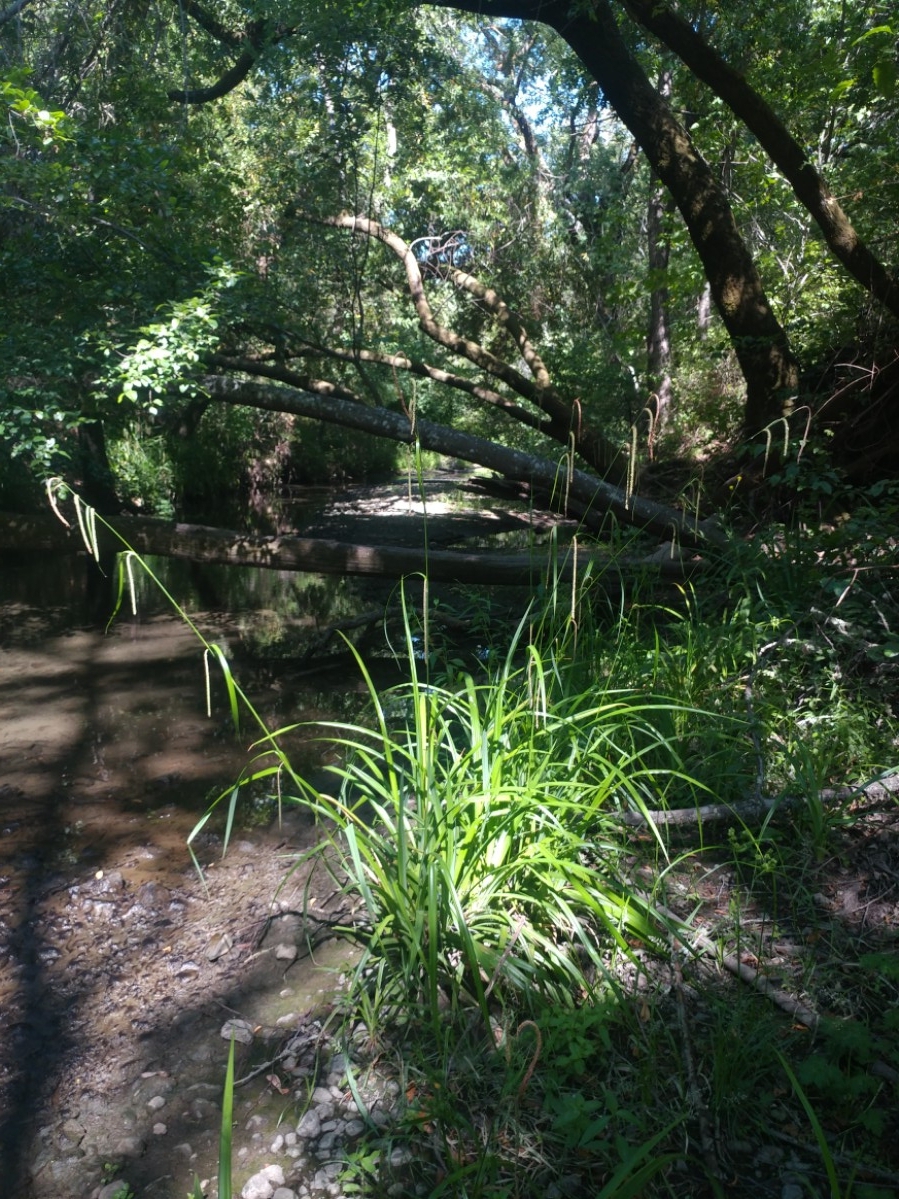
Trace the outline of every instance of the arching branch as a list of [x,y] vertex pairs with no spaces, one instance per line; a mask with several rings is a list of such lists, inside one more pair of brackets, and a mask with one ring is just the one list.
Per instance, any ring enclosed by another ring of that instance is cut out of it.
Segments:
[[410,295],[422,332],[455,355],[466,360],[531,403],[549,418],[539,426],[544,433],[567,447],[573,439],[575,449],[591,467],[616,484],[623,484],[627,474],[625,458],[615,445],[585,422],[579,403],[566,400],[553,385],[545,364],[530,340],[520,319],[496,292],[482,284],[467,272],[451,268],[446,274],[450,281],[476,298],[489,309],[499,325],[509,334],[531,373],[530,378],[480,344],[442,325],[435,317],[428,298],[420,265],[412,248],[400,236],[368,217],[345,213],[332,217],[313,217],[294,209],[287,215],[345,230],[379,240],[391,250],[403,264]]
[[203,104],[219,99],[231,92],[247,77],[255,64],[259,55],[255,52],[245,51],[231,68],[222,75],[216,83],[207,87],[188,89],[170,89],[167,93],[167,98],[174,102],[186,104]]
[[194,0],[174,0],[199,26],[217,42],[233,50],[243,47],[235,63],[221,75],[215,83],[204,87],[171,89],[167,93],[167,98],[174,102],[186,104],[203,104],[219,99],[233,91],[250,73],[263,51],[296,32],[296,27],[279,24],[263,19],[254,20],[239,34],[227,29],[201,5]]

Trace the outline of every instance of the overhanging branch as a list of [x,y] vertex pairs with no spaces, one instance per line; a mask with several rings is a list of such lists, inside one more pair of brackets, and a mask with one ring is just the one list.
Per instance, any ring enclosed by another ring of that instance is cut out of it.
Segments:
[[541,431],[567,448],[572,442],[576,451],[589,465],[615,484],[622,485],[627,477],[627,462],[621,450],[586,422],[579,401],[569,401],[554,387],[545,364],[530,340],[520,319],[498,294],[466,272],[459,270],[449,271],[448,278],[459,288],[468,292],[485,305],[499,325],[509,334],[532,376],[528,377],[478,343],[441,324],[435,317],[428,298],[420,266],[412,247],[393,231],[365,216],[345,212],[332,217],[314,217],[292,206],[286,216],[344,230],[378,240],[392,251],[403,265],[410,295],[422,332],[436,343],[475,366],[546,414],[549,420],[540,424]]

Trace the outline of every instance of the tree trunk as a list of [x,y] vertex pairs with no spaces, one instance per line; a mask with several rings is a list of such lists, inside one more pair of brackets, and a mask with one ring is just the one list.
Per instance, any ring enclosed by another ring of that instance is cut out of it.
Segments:
[[[283,535],[265,536],[199,525],[167,522],[150,518],[118,515],[108,518],[108,527],[98,521],[96,528],[101,554],[111,560],[126,547],[138,553],[203,563],[324,574],[395,578],[425,572],[430,580],[472,584],[532,586],[549,573],[560,580],[582,579],[589,565],[596,567],[594,578],[601,587],[606,582],[617,585],[625,571],[637,579],[649,575],[680,581],[702,568],[702,561],[685,561],[677,555],[657,554],[644,559],[610,558],[608,552],[561,543],[553,550],[504,554],[495,549],[470,553],[384,545],[367,545]],[[67,528],[53,515],[26,516],[0,513],[0,550],[75,553],[86,550],[77,527]]]
[[594,75],[610,104],[641,146],[656,174],[669,190],[682,215],[704,267],[714,301],[733,344],[747,387],[744,430],[749,437],[791,413],[798,384],[798,365],[789,348],[787,337],[772,311],[755,264],[737,228],[725,191],[695,147],[687,131],[677,120],[626,47],[607,0],[596,0],[591,15],[559,19],[554,5],[550,21]]
[[645,153],[650,165],[669,190],[685,222],[708,279],[714,301],[729,335],[747,386],[743,431],[750,437],[791,414],[798,385],[798,367],[784,331],[772,311],[755,264],[737,228],[726,193],[692,142],[689,134],[660,97],[623,40],[608,0],[594,0],[588,12],[561,0],[438,0],[439,6],[488,15],[542,21],[557,30],[580,59]]
[[687,21],[655,0],[624,0],[625,8],[636,21],[652,33],[722,100],[751,132],[791,185],[796,196],[818,224],[831,251],[858,283],[875,297],[895,316],[899,316],[899,284],[861,239],[837,199],[813,165],[803,147],[796,141],[770,106],[752,87],[743,75],[728,64]]
[[[651,393],[648,401],[649,415],[648,451],[651,459],[656,440],[663,429],[670,409],[672,396],[671,361],[671,341],[669,317],[669,293],[667,284],[670,244],[664,225],[670,196],[664,192],[657,178],[653,175],[650,179],[650,191],[647,209],[647,255],[651,281],[649,322],[647,336],[647,380]],[[671,72],[665,69],[660,75],[658,93],[666,100],[671,94]]]

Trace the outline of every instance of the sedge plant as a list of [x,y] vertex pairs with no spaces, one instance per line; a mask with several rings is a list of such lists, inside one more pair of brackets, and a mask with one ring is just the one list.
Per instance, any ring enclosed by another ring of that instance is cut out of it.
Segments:
[[525,642],[528,617],[520,623],[501,667],[483,682],[452,673],[439,683],[421,679],[404,602],[409,681],[380,695],[360,658],[358,664],[369,690],[372,724],[330,723],[320,735],[337,761],[328,768],[336,784],[330,792],[313,787],[292,771],[278,744],[296,725],[272,733],[257,746],[260,757],[275,756],[250,777],[289,772],[295,799],[321,819],[324,846],[301,858],[320,855],[358,911],[341,931],[363,945],[354,985],[378,978],[385,1006],[411,1002],[424,1007],[438,1030],[447,1007],[474,1006],[487,1019],[491,994],[571,1005],[610,983],[609,950],[629,951],[629,940],[657,943],[666,929],[662,917],[622,876],[623,845],[616,816],[621,807],[644,809],[651,777],[642,760],[661,743],[652,718],[672,705],[636,693],[565,690],[565,669],[552,649]]

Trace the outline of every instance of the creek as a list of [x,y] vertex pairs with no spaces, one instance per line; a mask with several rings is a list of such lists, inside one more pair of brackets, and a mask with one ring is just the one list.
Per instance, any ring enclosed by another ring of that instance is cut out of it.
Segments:
[[[302,809],[288,806],[279,814],[264,790],[248,793],[223,858],[224,816],[213,816],[192,842],[205,878],[198,875],[186,841],[212,800],[241,774],[259,729],[246,721],[235,736],[221,674],[213,669],[210,711],[201,643],[152,583],[138,581],[136,614],[127,598],[108,629],[83,622],[95,604],[81,559],[23,555],[0,560],[0,1171],[8,1199],[86,1195],[122,1170],[137,1195],[184,1198],[194,1176],[215,1177],[220,1089],[227,1047],[219,1032],[226,1019],[238,1017],[257,1029],[294,1029],[340,987],[350,951],[332,942],[309,956],[297,910],[310,900],[323,912],[334,899],[334,882],[298,875],[278,892],[291,863],[319,836]],[[328,764],[315,722],[358,712],[364,696],[363,676],[347,654],[325,655],[340,639],[321,632],[341,623],[384,645],[384,631],[366,617],[398,607],[395,583],[156,561],[148,563],[204,637],[222,647],[266,728],[302,723],[287,741],[294,767],[310,776]],[[245,1127],[285,1100],[263,1084],[237,1108]],[[400,680],[402,670],[387,652],[370,660],[379,689]],[[244,1174],[262,1160],[262,1134],[245,1148]],[[335,505],[343,521],[353,518],[346,500]]]

